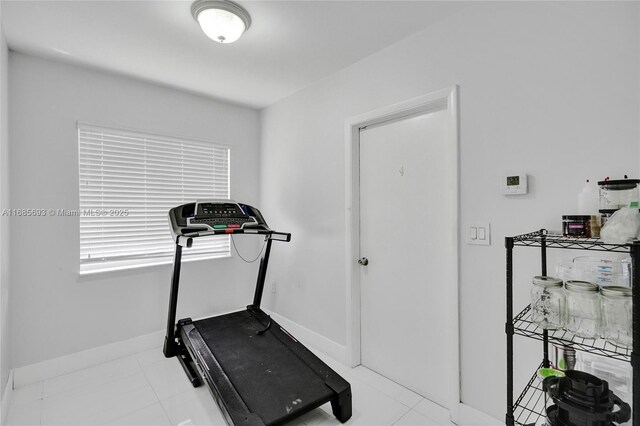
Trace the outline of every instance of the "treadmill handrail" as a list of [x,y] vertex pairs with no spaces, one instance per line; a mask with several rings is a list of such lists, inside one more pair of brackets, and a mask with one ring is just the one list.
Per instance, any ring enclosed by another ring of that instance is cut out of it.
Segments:
[[189,232],[181,235],[177,235],[175,243],[180,246],[189,248],[192,247],[193,242],[193,238],[198,238],[219,235],[248,234],[253,235],[267,235],[270,240],[284,242],[291,242],[291,233],[287,233],[270,230],[269,228],[263,229],[249,228],[247,229],[226,229],[199,231]]

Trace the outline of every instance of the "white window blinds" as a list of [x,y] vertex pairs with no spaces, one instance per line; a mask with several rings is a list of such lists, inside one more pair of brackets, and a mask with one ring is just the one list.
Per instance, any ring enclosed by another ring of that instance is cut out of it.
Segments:
[[[168,224],[168,210],[173,207],[200,199],[227,199],[230,195],[230,182],[229,173],[230,149],[213,144],[124,130],[78,124],[79,159],[80,237],[80,273],[87,273],[170,262],[175,251]],[[229,236],[196,239],[193,247],[183,252],[184,260],[230,256]]]

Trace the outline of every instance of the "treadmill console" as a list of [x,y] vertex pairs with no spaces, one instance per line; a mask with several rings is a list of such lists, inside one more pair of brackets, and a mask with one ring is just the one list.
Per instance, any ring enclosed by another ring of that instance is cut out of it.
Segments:
[[195,211],[193,217],[186,218],[188,226],[203,226],[210,230],[242,229],[244,228],[258,225],[258,221],[252,216],[245,212],[240,205],[230,200],[225,200],[221,201],[197,201],[195,204]]
[[244,233],[258,233],[271,232],[258,209],[248,205],[238,203],[232,200],[200,200],[193,203],[184,204],[171,209],[169,213],[169,220],[174,240],[180,236],[193,237],[217,234]]
[[223,202],[219,203],[211,202],[204,202],[200,201],[196,203],[196,215],[204,218],[227,217],[246,215],[237,204]]

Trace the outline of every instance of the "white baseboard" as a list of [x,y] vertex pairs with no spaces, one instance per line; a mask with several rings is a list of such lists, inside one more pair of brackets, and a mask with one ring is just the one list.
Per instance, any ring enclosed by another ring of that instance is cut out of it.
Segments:
[[161,346],[164,340],[164,332],[161,331],[118,342],[86,350],[15,369],[13,377],[13,387],[17,388],[72,372],[131,355]]
[[12,395],[14,387],[14,371],[10,370],[7,382],[4,391],[2,395],[2,399],[0,409],[0,425],[6,424],[9,409]]
[[504,425],[504,423],[478,410],[463,403],[458,404],[458,412],[459,418],[458,424],[462,426],[495,426]]
[[317,350],[339,362],[346,365],[346,347],[335,342],[313,331],[278,314],[263,308],[263,310],[272,317],[278,323],[289,332],[297,339],[305,345]]

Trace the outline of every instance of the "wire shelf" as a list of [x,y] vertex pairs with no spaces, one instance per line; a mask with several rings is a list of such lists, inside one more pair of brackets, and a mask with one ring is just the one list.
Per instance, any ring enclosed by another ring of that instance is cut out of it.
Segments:
[[514,245],[519,246],[541,247],[544,240],[547,248],[580,249],[584,249],[596,251],[600,251],[630,253],[630,244],[608,244],[597,238],[582,238],[576,237],[572,238],[563,236],[559,234],[552,233],[544,229],[541,230],[513,237]]
[[[543,229],[529,233],[505,238],[507,277],[507,310],[508,314],[506,330],[507,338],[507,392],[508,390],[506,423],[510,425],[531,426],[546,420],[546,396],[542,389],[542,384],[535,373],[517,399],[513,403],[513,335],[519,335],[543,342],[555,344],[570,345],[576,350],[627,362],[631,361],[631,348],[618,347],[603,339],[587,339],[576,336],[571,332],[564,330],[543,330],[532,321],[530,304],[512,319],[513,307],[513,247],[539,247],[542,270],[546,271],[547,263],[546,249],[565,249],[625,253],[631,255],[632,265],[636,266],[640,264],[640,240],[629,241],[625,244],[609,244],[597,238],[566,237],[559,234]],[[640,395],[640,389],[636,385],[640,383],[640,369],[634,367],[634,395]],[[640,305],[636,299],[640,297],[640,293],[634,291],[634,315],[637,314],[636,308]],[[640,282],[638,274],[639,268],[633,268],[633,283]],[[635,411],[634,420],[640,426],[640,409]],[[637,396],[633,401],[634,409],[640,404],[640,400]]]
[[[616,346],[603,339],[587,339],[579,337],[568,331],[564,330],[548,330],[548,341],[552,343],[569,344],[577,350],[586,351],[590,353],[620,360],[626,361],[630,361],[631,357],[631,349],[624,348]],[[530,305],[529,305],[514,318],[514,333],[523,336],[535,339],[540,341],[544,341],[543,334],[543,330],[534,323],[531,318]]]
[[[536,374],[534,374],[529,381],[515,403],[513,412],[514,414],[515,424],[525,426],[534,425],[542,418],[544,418],[546,405],[545,394],[542,389],[542,383],[538,379]],[[539,367],[543,367],[541,363]]]

